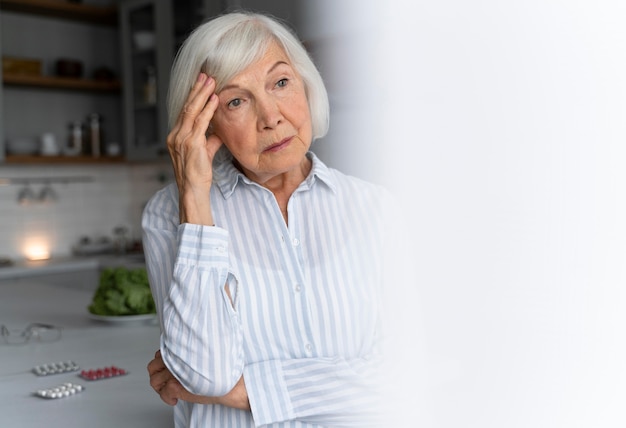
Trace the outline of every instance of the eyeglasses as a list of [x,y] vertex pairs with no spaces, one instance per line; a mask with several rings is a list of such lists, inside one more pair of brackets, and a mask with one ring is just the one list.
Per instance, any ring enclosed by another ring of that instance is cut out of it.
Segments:
[[61,328],[53,325],[40,323],[32,323],[22,330],[16,329],[9,329],[4,325],[0,325],[0,333],[5,343],[11,345],[25,344],[32,340],[40,342],[53,342],[59,340],[61,337]]

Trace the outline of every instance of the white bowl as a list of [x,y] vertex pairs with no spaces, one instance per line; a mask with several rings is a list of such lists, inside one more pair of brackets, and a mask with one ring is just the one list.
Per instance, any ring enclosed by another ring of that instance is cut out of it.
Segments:
[[146,50],[151,49],[155,47],[155,33],[150,31],[138,31],[133,34],[133,41],[136,49],[141,50]]

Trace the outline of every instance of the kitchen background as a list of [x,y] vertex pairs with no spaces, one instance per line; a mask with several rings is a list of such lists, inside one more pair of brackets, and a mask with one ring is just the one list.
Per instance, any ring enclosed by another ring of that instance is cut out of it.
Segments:
[[[113,240],[115,228],[124,228],[128,240],[136,243],[140,238],[140,217],[143,206],[152,193],[170,180],[170,165],[163,145],[167,134],[164,94],[167,90],[167,78],[173,55],[188,32],[201,21],[224,11],[239,8],[268,12],[289,23],[306,42],[326,81],[331,99],[332,124],[328,137],[314,143],[313,150],[328,164],[350,174],[374,181],[382,182],[380,159],[373,147],[376,127],[359,126],[364,123],[375,123],[371,110],[360,108],[371,103],[373,94],[360,90],[371,69],[371,58],[375,48],[373,29],[376,15],[367,8],[352,7],[350,2],[331,3],[282,0],[85,0],[81,1],[49,0],[1,0],[0,5],[0,51],[3,57],[3,85],[0,91],[0,258],[16,261],[34,258],[71,256],[81,240],[89,239],[89,244],[98,244],[104,237]],[[101,152],[96,159],[90,145],[91,116],[96,113]],[[57,197],[44,203],[37,200],[48,185]],[[84,146],[77,154],[74,141],[78,122]],[[79,79],[58,81],[58,76],[73,78],[77,60],[82,70]],[[55,140],[42,154],[40,146],[44,135]],[[34,192],[34,201],[19,201],[27,188]],[[30,60],[18,71],[10,60]],[[99,246],[78,248],[87,251]]]
[[[354,175],[392,183],[402,197],[415,249],[416,284],[394,284],[394,310],[401,326],[398,353],[405,361],[397,366],[410,384],[404,392],[409,402],[397,415],[426,427],[624,427],[626,291],[626,152],[626,31],[626,9],[622,0],[502,2],[498,0],[388,1],[374,2],[326,0],[243,2],[200,2],[207,10],[239,5],[266,9],[293,22],[318,58],[330,90],[333,119],[330,136],[313,147],[328,163]],[[167,176],[168,164],[155,160],[159,151],[142,143],[147,160],[118,161],[105,158],[80,164],[21,162],[18,154],[5,157],[6,147],[0,149],[0,178],[75,176],[86,181],[52,184],[59,195],[57,203],[21,206],[16,203],[23,182],[0,186],[0,255],[18,259],[25,256],[27,241],[44,235],[52,255],[68,254],[81,236],[112,235],[115,227],[125,225],[136,239],[141,206]],[[141,157],[141,144],[125,136],[127,111],[109,106],[116,94],[84,95],[12,85],[3,86],[0,127],[5,137],[22,137],[52,130],[60,141],[66,137],[68,122],[102,110],[106,139],[123,142],[126,156]],[[59,43],[46,43],[64,33],[58,28],[43,36],[48,24],[74,28],[63,41],[94,66],[100,57],[119,72],[123,69],[124,46],[133,46],[130,39],[95,49],[80,48],[99,33],[112,41],[124,31],[27,16],[5,10],[12,1],[0,0],[1,53],[30,56],[21,43],[30,40],[31,51],[57,58]],[[187,1],[177,0],[173,31],[189,19]],[[415,351],[403,341],[408,330],[420,338]],[[364,140],[384,147],[385,156],[378,156]],[[44,183],[33,183],[36,194]]]
[[[29,259],[66,257],[78,252],[85,254],[113,244],[117,231],[124,230],[126,239],[131,243],[140,241],[140,213],[148,198],[171,179],[169,162],[163,149],[167,131],[163,96],[167,89],[167,74],[175,51],[187,33],[200,21],[223,11],[239,7],[265,11],[286,20],[300,33],[309,31],[309,41],[324,39],[310,34],[316,27],[303,25],[305,9],[300,3],[286,0],[241,1],[163,0],[137,0],[113,2],[109,0],[89,0],[74,2],[60,0],[38,1],[2,0],[0,4],[0,51],[3,57],[4,84],[1,89],[0,128],[0,258],[11,261]],[[93,87],[74,87],[29,80],[34,66],[36,77],[74,77],[93,83]],[[98,114],[99,154],[93,152],[91,146],[90,114]],[[83,145],[80,153],[73,153],[76,122],[80,124]],[[16,71],[9,60],[30,60]],[[332,158],[326,147],[319,146],[318,154],[325,159]],[[45,133],[53,141],[47,149],[40,146]],[[144,41],[137,38],[148,31],[155,39]],[[330,44],[313,43],[319,52]],[[52,192],[52,197],[41,197],[44,190]],[[83,69],[74,76],[71,66]],[[356,174],[359,163],[353,163],[352,169]],[[151,76],[146,75],[151,66]]]

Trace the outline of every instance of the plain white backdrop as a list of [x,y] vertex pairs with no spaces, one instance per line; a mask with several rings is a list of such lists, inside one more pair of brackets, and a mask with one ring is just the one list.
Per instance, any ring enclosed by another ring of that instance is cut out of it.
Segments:
[[352,0],[342,2],[318,1],[308,15],[314,18],[304,38],[326,41],[324,69],[333,101],[332,133],[318,147],[329,164],[367,179],[382,182],[403,196],[414,248],[411,258],[417,269],[417,281],[391,289],[397,299],[398,324],[407,340],[397,361],[407,367],[406,383],[397,383],[402,411],[391,426],[457,428],[626,427],[626,132],[626,3],[616,0],[533,0],[509,3],[495,0],[388,1],[377,3]]

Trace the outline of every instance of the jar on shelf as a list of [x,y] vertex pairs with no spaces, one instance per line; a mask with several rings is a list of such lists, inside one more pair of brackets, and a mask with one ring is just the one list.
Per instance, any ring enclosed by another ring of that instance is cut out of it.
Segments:
[[96,113],[91,113],[87,118],[88,130],[89,154],[93,157],[100,157],[102,152],[102,139],[101,116]]
[[151,105],[156,104],[157,100],[157,82],[156,71],[153,66],[147,66],[145,69],[145,78],[143,95],[143,99],[144,103]]
[[66,146],[65,146],[63,151],[65,155],[71,156],[75,156],[81,154],[83,150],[83,124],[79,121],[74,121],[69,124],[69,134]]

